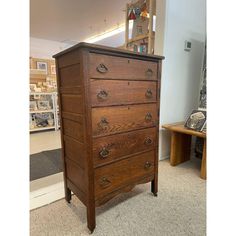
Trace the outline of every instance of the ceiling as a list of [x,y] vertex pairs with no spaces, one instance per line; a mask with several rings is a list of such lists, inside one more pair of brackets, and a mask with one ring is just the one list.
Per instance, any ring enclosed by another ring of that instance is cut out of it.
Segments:
[[39,38],[72,44],[75,42],[82,41],[88,38],[118,26],[125,22],[125,11],[126,4],[130,0],[30,0],[30,36],[32,37]]

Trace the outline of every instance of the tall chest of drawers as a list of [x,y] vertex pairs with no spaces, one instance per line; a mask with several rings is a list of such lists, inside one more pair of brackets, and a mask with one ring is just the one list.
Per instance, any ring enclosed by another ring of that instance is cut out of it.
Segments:
[[80,43],[54,56],[56,60],[59,100],[60,108],[62,152],[64,167],[64,175],[65,197],[69,203],[71,199],[71,191],[82,201],[87,208],[87,225],[91,232],[95,229],[95,208],[120,193],[131,190],[136,184],[151,182],[151,191],[156,197],[158,182],[158,143],[161,68],[163,57],[130,52],[113,48],[84,43]]

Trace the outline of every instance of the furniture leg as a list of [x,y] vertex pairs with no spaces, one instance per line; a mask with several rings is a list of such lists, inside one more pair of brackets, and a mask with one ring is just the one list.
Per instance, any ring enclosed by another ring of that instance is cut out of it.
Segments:
[[95,213],[95,205],[91,206],[92,205],[88,205],[87,208],[87,226],[91,233],[93,233],[94,230],[96,226]]
[[71,199],[71,190],[69,188],[65,187],[65,198],[68,203],[70,203]]
[[201,165],[201,172],[200,176],[202,179],[206,179],[206,139],[204,139],[203,153]]
[[157,182],[157,177],[155,174],[154,180],[151,181],[151,192],[152,192],[154,196],[157,196],[158,189]]
[[190,160],[191,142],[191,135],[180,133],[172,131],[171,140],[171,147],[170,164],[173,166],[177,165],[186,161]]

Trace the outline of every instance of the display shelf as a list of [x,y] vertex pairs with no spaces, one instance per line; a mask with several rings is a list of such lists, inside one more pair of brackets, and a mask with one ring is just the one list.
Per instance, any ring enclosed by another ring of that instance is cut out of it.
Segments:
[[[125,49],[131,51],[139,52],[147,54],[153,54],[154,52],[155,29],[154,20],[153,20],[156,14],[156,0],[137,0],[136,2],[132,1],[131,3],[126,3],[125,26],[125,44],[119,48]],[[132,35],[130,39],[130,21],[134,22],[133,23],[132,30]],[[130,19],[131,11],[136,16]],[[135,11],[135,9],[140,12],[139,15]],[[145,12],[145,16],[141,15]]]
[[[57,102],[57,93],[55,92],[32,92],[28,95],[30,95],[30,110],[29,108],[30,122],[29,124],[30,128],[30,132],[37,131],[41,131],[45,130],[54,129],[56,130],[59,129],[59,120],[58,122],[59,117],[58,113],[59,113]],[[48,125],[44,127],[43,128],[44,125]]]
[[53,114],[54,110],[52,109],[48,110],[40,110],[30,111],[30,113],[47,113],[52,112]]
[[148,34],[144,34],[146,35],[141,35],[137,36],[134,38],[128,40],[128,43],[130,43],[144,39],[149,37]]
[[54,92],[30,92],[30,95],[41,95],[39,96],[48,95],[53,95],[56,93]]
[[46,126],[48,127],[43,127],[30,129],[30,132],[36,131],[40,131],[52,129],[55,129],[55,126]]

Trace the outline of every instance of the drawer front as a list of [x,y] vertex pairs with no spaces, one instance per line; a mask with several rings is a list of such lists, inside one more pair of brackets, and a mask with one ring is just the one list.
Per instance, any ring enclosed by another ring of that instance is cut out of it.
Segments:
[[134,182],[141,178],[149,175],[154,174],[154,150],[146,153],[137,155],[114,163],[112,164],[97,168],[95,170],[94,182],[95,186],[95,199],[99,198],[117,189],[118,188]]
[[139,105],[121,106],[101,108],[92,108],[92,131],[94,137],[98,136],[102,136],[110,134],[120,133],[126,131],[131,131],[135,129],[145,128],[149,127],[156,126],[157,122],[157,114],[156,104],[145,104]]
[[148,81],[131,81],[109,80],[98,80],[94,79],[90,80],[91,86],[91,100],[92,106],[99,106],[116,105],[142,103],[156,102],[156,91],[157,86],[156,82]]
[[122,80],[126,79],[147,80],[157,80],[157,62],[146,61],[134,59],[125,58],[121,57],[109,56],[100,54],[90,53],[90,65],[89,69],[91,78],[97,78],[116,79],[120,79]]
[[93,154],[94,166],[96,167],[118,159],[124,156],[129,155],[143,151],[153,149],[156,147],[156,128],[149,128],[147,129],[139,130],[126,133],[118,134],[100,138],[94,139],[93,144]]

